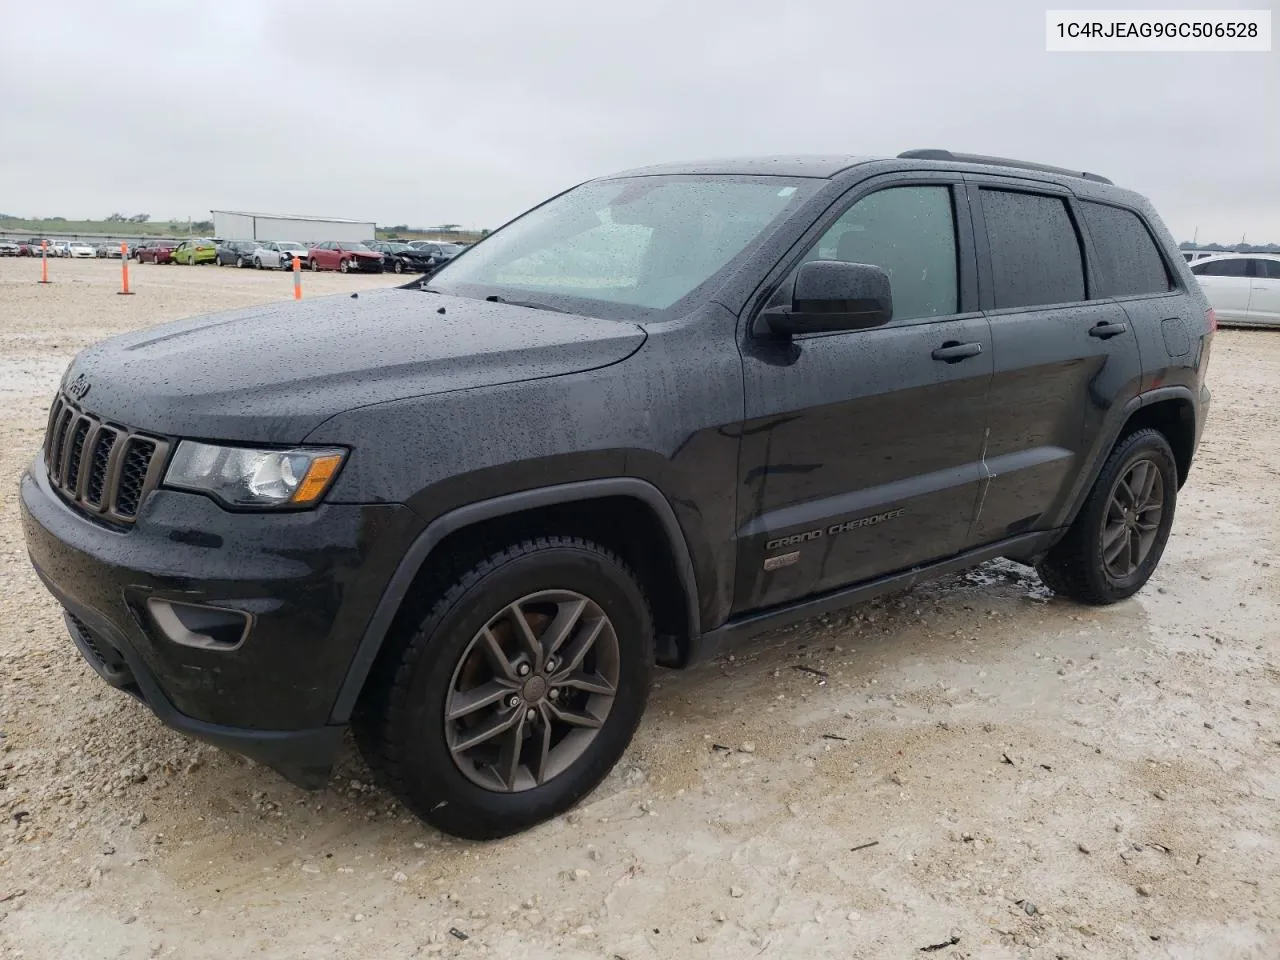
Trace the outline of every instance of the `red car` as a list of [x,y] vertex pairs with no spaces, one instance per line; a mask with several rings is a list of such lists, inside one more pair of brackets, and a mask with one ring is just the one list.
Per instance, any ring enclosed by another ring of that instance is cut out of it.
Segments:
[[172,252],[178,245],[177,241],[158,241],[151,243],[145,243],[133,249],[133,255],[139,263],[148,262],[160,264],[173,262]]
[[308,252],[309,267],[312,271],[327,270],[337,270],[344,273],[355,271],[368,272],[383,272],[383,255],[360,242],[334,241],[326,241],[313,246]]

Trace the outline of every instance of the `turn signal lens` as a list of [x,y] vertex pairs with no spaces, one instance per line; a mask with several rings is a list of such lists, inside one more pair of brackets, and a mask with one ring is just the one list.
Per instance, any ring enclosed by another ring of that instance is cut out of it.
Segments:
[[344,460],[341,455],[326,455],[317,457],[313,460],[303,479],[292,496],[291,503],[299,505],[308,505],[319,499],[325,491]]

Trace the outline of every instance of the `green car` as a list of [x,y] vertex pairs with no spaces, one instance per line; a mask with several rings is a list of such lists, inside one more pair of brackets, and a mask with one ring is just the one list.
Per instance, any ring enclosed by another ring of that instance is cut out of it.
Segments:
[[210,263],[216,261],[216,246],[212,240],[200,239],[182,241],[172,252],[172,261],[181,264],[195,264]]

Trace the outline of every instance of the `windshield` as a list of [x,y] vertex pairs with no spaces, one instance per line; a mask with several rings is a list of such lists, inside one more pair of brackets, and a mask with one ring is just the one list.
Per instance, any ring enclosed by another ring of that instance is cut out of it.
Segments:
[[668,175],[606,180],[584,184],[527,213],[433,275],[429,286],[442,292],[466,296],[495,295],[534,301],[565,298],[660,310],[671,306],[716,275],[763,235],[767,229],[817,188],[818,181],[772,177]]
[[338,245],[341,250],[348,251],[359,251],[372,252],[365,244],[358,242],[343,242]]
[[306,248],[301,244],[293,242],[277,242],[278,248],[282,250],[305,250]]

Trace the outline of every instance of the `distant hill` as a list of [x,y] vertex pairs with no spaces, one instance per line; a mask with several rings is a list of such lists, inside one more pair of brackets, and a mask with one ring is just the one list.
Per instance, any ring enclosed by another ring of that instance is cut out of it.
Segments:
[[[14,217],[0,214],[0,233],[27,239],[51,237],[76,239],[80,237],[98,239],[106,238],[206,236],[211,235],[214,229],[212,221],[137,220],[129,218],[98,220],[70,220],[58,217],[39,219]],[[377,227],[377,240],[396,239],[411,240],[422,239],[461,242],[473,242],[488,234],[487,230],[455,229],[444,231],[438,229],[395,227],[389,228]]]
[[1223,245],[1216,243],[1202,244],[1198,245],[1191,242],[1182,242],[1178,247],[1184,251],[1213,252],[1254,253],[1280,254],[1280,244],[1273,243],[1259,244],[1240,243]]

